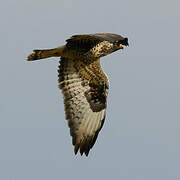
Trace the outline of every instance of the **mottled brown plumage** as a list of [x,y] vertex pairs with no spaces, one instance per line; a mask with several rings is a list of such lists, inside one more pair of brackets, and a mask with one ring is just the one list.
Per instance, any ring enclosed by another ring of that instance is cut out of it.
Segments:
[[66,118],[68,120],[68,124],[70,128],[70,133],[72,137],[72,142],[74,146],[74,150],[75,154],[80,150],[81,156],[84,152],[87,157],[90,150],[93,146],[97,138],[98,134],[102,127],[105,119],[107,102],[107,96],[109,87],[108,78],[104,73],[100,65],[100,57],[107,55],[119,49],[123,49],[123,45],[128,46],[128,39],[116,34],[103,33],[101,34],[77,35],[71,37],[70,39],[66,40],[66,45],[54,49],[42,50],[34,50],[33,53],[28,56],[27,60],[32,61],[49,57],[56,56],[61,56],[60,63],[58,73],[59,73],[58,77],[59,87],[61,90],[63,95]]

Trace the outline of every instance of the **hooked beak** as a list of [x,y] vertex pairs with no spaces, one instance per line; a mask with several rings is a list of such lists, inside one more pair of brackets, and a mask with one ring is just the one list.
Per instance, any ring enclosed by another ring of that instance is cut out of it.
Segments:
[[123,49],[123,46],[125,45],[121,44],[119,45],[119,49]]
[[129,38],[124,38],[124,41],[123,39],[122,43],[119,44],[119,48],[122,49],[123,49],[124,46],[129,46],[128,39]]

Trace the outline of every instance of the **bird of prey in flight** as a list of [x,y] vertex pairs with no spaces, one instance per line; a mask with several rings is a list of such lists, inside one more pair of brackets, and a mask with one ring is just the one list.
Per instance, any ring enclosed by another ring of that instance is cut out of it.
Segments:
[[79,149],[81,156],[84,152],[87,157],[90,150],[93,146],[102,127],[105,119],[107,102],[107,97],[108,93],[109,85],[108,79],[106,75],[103,71],[100,64],[100,58],[120,49],[123,49],[123,46],[128,46],[128,38],[125,38],[120,35],[108,33],[99,33],[95,34],[75,35],[66,40],[66,44],[62,46],[53,49],[35,50],[27,57],[27,61],[33,61],[46,58],[53,57],[60,57],[59,67],[58,72],[58,85],[63,95],[64,103],[65,115],[70,129],[70,133],[72,137],[72,143],[74,146],[74,151],[76,155]]

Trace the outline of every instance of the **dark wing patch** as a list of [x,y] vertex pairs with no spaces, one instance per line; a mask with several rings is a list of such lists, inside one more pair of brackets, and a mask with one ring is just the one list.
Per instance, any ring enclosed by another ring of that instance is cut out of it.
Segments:
[[67,44],[66,45],[67,48],[71,50],[79,50],[83,53],[86,53],[87,52],[95,46],[100,42],[102,41],[102,39],[94,37],[93,35],[75,35],[73,36],[69,39],[66,40]]
[[[80,150],[81,156],[84,152],[87,156],[90,150],[93,146],[102,127],[104,122],[106,111],[106,101],[108,88],[108,85],[104,86],[104,90],[101,84],[108,84],[106,76],[102,76],[101,74],[101,69],[96,68],[96,70],[92,69],[96,65],[90,65],[88,66],[81,61],[76,60],[72,60],[65,58],[61,58],[58,73],[59,71],[59,87],[63,93],[66,118],[68,120],[68,124],[70,128],[70,133],[72,137],[72,142],[74,146],[74,150],[75,154]],[[97,82],[101,85],[98,87]],[[96,74],[99,70],[100,74]]]
[[105,85],[100,85],[88,84],[90,85],[90,89],[89,90],[85,92],[85,96],[90,105],[91,108],[93,112],[97,112],[102,110],[102,109],[106,108],[106,100],[108,87]]

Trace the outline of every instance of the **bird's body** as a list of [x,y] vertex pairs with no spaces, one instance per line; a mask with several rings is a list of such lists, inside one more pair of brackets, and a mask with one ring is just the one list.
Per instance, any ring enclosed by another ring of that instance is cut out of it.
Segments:
[[106,108],[107,102],[106,102],[109,86],[108,79],[102,69],[100,65],[100,57],[107,55],[119,49],[123,49],[123,45],[128,45],[128,39],[123,37],[119,35],[107,33],[101,34],[76,35],[67,40],[66,45],[54,49],[42,50],[34,50],[33,53],[28,56],[28,61],[32,61],[49,57],[55,56],[61,56],[60,63],[58,73],[59,73],[58,77],[59,87],[62,92],[64,100],[64,104],[66,116],[70,130],[74,147],[75,155],[80,149],[81,156],[84,152],[87,156],[90,150],[93,146],[97,138],[99,132],[103,125],[105,117],[106,112]]

